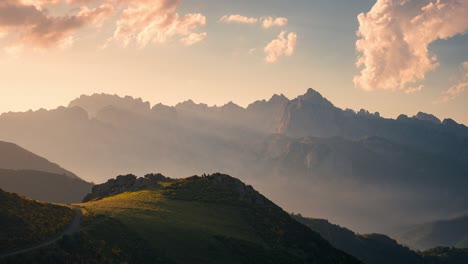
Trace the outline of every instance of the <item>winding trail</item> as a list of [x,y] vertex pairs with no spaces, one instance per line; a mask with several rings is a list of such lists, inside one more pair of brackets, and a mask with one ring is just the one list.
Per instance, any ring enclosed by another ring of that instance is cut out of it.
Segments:
[[46,247],[53,244],[57,242],[61,239],[66,235],[70,235],[76,233],[80,231],[80,226],[82,215],[82,211],[80,208],[76,208],[76,213],[73,219],[65,230],[61,233],[53,238],[31,247],[19,250],[1,255],[0,254],[0,258],[4,258],[9,257],[20,254],[25,253],[45,247]]

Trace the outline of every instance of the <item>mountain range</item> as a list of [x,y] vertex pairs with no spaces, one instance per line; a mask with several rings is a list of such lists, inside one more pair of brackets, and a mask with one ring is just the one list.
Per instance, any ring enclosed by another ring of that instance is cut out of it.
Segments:
[[173,106],[153,105],[141,99],[104,94],[84,95],[72,101],[67,107],[18,113],[5,113],[0,116],[0,139],[15,143],[60,163],[86,180],[99,183],[114,175],[125,173],[145,174],[150,171],[160,171],[171,177],[221,171],[239,177],[259,190],[287,210],[311,214],[319,212],[322,217],[361,232],[381,232],[393,234],[407,226],[438,219],[468,210],[467,195],[463,187],[467,185],[468,165],[468,128],[450,119],[441,120],[430,114],[418,113],[412,117],[402,115],[396,119],[385,118],[365,110],[341,110],[315,90],[310,89],[303,95],[290,100],[283,95],[274,95],[271,99],[257,101],[244,108],[231,102],[222,106],[210,106],[189,100]]

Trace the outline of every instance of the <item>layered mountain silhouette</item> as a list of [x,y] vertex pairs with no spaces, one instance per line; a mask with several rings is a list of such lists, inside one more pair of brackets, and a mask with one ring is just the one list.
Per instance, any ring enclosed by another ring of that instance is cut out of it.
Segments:
[[390,264],[397,263],[401,264],[436,263],[465,263],[468,259],[468,250],[458,249],[448,247],[437,247],[423,251],[413,251],[406,247],[399,244],[394,240],[387,236],[379,234],[372,234],[360,235],[346,228],[333,224],[326,220],[322,219],[305,218],[299,214],[297,215],[292,215],[294,219],[307,226],[318,233],[335,247],[349,254],[354,256],[366,264]]
[[70,171],[64,169],[58,165],[49,161],[22,148],[15,144],[6,142],[0,142],[0,188],[39,200],[50,202],[68,203],[79,202],[86,193],[90,190],[93,185],[81,179]]
[[[383,118],[379,114],[338,108],[316,91],[310,88],[305,94],[291,100],[282,95],[274,95],[268,100],[257,101],[244,108],[232,103],[221,106],[210,106],[189,100],[173,106],[158,104],[153,106],[141,99],[103,94],[82,96],[71,102],[68,107],[19,113],[5,113],[0,116],[0,138],[19,144],[30,150],[48,157],[75,172],[86,180],[101,183],[113,175],[132,172],[140,175],[157,170],[171,177],[198,173],[221,171],[236,176],[253,185],[283,207],[291,211],[299,211],[311,214],[318,211],[338,224],[346,225],[360,232],[382,232],[391,233],[403,226],[429,221],[468,210],[467,193],[462,190],[467,183],[468,159],[468,128],[450,119],[440,120],[431,114],[419,113],[412,117],[402,116],[396,119]],[[387,215],[388,209],[392,211],[391,217]]]
[[13,143],[0,141],[0,168],[4,169],[21,170],[31,170],[42,171],[57,174],[62,174],[67,176],[70,178],[79,178],[75,174],[69,171],[64,169],[58,165],[49,161],[46,159],[24,149],[17,145]]
[[468,248],[468,214],[467,214],[450,219],[435,221],[414,226],[396,236],[397,239],[402,243],[414,249],[423,250],[437,246],[441,246],[463,248]]

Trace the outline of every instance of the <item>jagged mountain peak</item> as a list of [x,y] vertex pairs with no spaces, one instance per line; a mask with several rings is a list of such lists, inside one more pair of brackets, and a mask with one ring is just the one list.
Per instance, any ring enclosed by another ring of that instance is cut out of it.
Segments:
[[441,120],[435,116],[434,115],[422,112],[419,112],[412,118],[417,119],[423,121],[427,121],[436,124],[441,124]]
[[90,117],[94,117],[103,109],[107,107],[112,107],[129,111],[137,113],[146,113],[150,111],[151,107],[149,102],[145,101],[141,98],[135,98],[131,96],[126,96],[122,97],[118,95],[114,94],[114,95],[102,93],[96,93],[91,95],[81,95],[80,97],[73,100],[69,103],[68,107],[73,107],[77,106],[82,108],[88,113]]

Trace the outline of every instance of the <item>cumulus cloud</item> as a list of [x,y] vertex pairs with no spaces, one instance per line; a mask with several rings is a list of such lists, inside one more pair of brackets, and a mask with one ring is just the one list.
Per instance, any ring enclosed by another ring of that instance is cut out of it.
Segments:
[[238,14],[234,14],[236,15],[227,15],[223,16],[220,20],[220,22],[229,23],[236,23],[251,24],[255,24],[259,22],[258,18],[250,17],[243,16]]
[[359,38],[356,43],[356,48],[360,55],[356,64],[361,70],[360,74],[353,79],[356,86],[368,91],[377,90],[405,90],[410,93],[419,89],[410,88],[417,82],[423,80],[428,72],[435,70],[438,66],[437,57],[429,52],[428,47],[431,43],[439,39],[446,39],[465,32],[468,28],[468,20],[465,16],[468,12],[468,0],[378,0],[368,13],[362,13],[358,16],[359,26],[357,33]]
[[269,28],[274,26],[283,27],[287,25],[288,21],[288,19],[283,17],[276,18],[270,17],[266,17],[268,18],[264,18],[262,22],[262,27],[265,28]]
[[292,56],[294,52],[297,42],[297,37],[296,33],[291,32],[286,37],[286,31],[282,31],[277,38],[272,41],[263,49],[266,54],[266,61],[269,63],[273,63],[277,61],[280,57],[285,56]]
[[69,46],[73,40],[72,32],[87,25],[100,25],[105,18],[113,11],[113,7],[105,3],[91,9],[86,7],[79,8],[74,12],[61,16],[56,16],[50,15],[47,9],[42,9],[41,6],[47,4],[55,4],[59,1],[47,0],[5,0],[0,3],[0,36],[7,37],[11,40],[10,44],[6,47],[6,51],[18,51],[24,46],[31,46],[35,48],[42,49],[54,46],[58,46],[62,47]]
[[162,43],[167,42],[175,38],[179,38],[182,42],[187,44],[191,43],[194,44],[196,39],[201,40],[206,36],[206,33],[196,33],[193,31],[206,24],[206,17],[200,13],[192,14],[187,14],[182,16],[177,12],[182,1],[178,0],[120,0],[125,2],[127,6],[123,11],[116,23],[117,27],[114,33],[113,40],[123,41],[124,45],[128,45],[134,41],[139,48],[144,47],[150,43]]
[[459,96],[467,87],[468,89],[468,61],[465,61],[461,66],[462,75],[459,82],[454,85],[443,92],[439,99],[434,103],[446,103],[453,100]]

